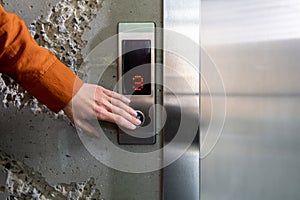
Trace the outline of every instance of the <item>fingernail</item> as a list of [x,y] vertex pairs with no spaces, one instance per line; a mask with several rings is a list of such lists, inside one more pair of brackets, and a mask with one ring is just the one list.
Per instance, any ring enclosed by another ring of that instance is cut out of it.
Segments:
[[133,113],[134,117],[137,117],[137,112],[134,110],[132,110],[131,113],[132,115]]
[[136,129],[136,126],[132,124],[130,126],[131,131],[132,130]]
[[140,125],[141,123],[142,122],[138,119],[135,119],[136,123],[136,125]]

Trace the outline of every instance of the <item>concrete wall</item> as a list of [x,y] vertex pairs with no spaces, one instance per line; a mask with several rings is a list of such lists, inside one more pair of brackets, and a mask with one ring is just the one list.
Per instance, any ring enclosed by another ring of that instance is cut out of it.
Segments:
[[[22,185],[31,191],[31,195],[39,196],[43,195],[53,199],[52,195],[56,195],[54,199],[64,198],[63,187],[75,200],[78,196],[108,199],[160,199],[160,172],[156,172],[141,174],[128,174],[116,171],[105,166],[93,157],[82,144],[76,131],[62,115],[57,116],[50,113],[42,106],[33,100],[13,83],[6,80],[0,84],[2,89],[1,99],[5,100],[6,107],[0,106],[0,132],[1,136],[0,145],[0,199],[4,199],[10,192],[17,197],[27,192],[16,185]],[[89,15],[86,20],[79,35],[68,35],[56,30],[49,31],[48,35],[56,45],[48,43],[40,36],[35,36],[38,42],[52,51],[69,67],[76,72],[84,57],[100,42],[117,33],[117,23],[121,21],[154,21],[158,27],[162,27],[162,2],[158,0],[106,0],[102,1],[87,1],[87,7],[92,4],[86,11]],[[37,34],[48,16],[54,16],[63,10],[62,5],[72,5],[78,1],[66,0],[49,0],[45,1],[33,0],[7,1],[1,1],[7,10],[18,14],[23,18],[33,34]],[[116,65],[114,63],[100,82],[108,88],[113,87],[116,80]],[[64,43],[67,37],[72,40],[78,39],[80,44],[74,54],[66,54],[66,52],[74,50],[72,46]],[[116,127],[110,124],[106,124],[109,134],[116,136]],[[8,99],[8,94],[23,94],[24,100],[22,98]],[[82,8],[77,8],[73,11],[83,15]],[[65,44],[68,49],[60,50],[59,44]],[[51,38],[55,34],[60,35],[58,39]],[[88,186],[88,192],[81,191]],[[1,186],[6,186],[5,192]],[[57,26],[54,21],[49,21]],[[32,192],[35,187],[37,191]],[[19,109],[16,107],[24,107]]]

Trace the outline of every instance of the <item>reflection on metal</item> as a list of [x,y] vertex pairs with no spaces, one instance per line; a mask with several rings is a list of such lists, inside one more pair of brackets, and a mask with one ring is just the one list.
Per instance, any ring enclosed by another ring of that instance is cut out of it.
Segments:
[[[199,46],[200,4],[199,0],[192,0],[188,2],[181,0],[176,1],[170,0],[164,0],[164,94],[164,106],[166,110],[167,119],[164,128],[164,146],[172,144],[172,148],[164,151],[164,163],[166,163],[177,155],[183,153],[181,157],[163,170],[163,199],[168,200],[199,199],[199,169],[200,164],[199,159],[199,137],[198,133],[199,117],[199,55],[200,50]],[[183,139],[178,142],[174,142],[175,138],[181,135],[187,138],[192,137],[191,141]]]
[[[300,192],[298,188],[300,182],[300,176],[299,172],[300,164],[298,157],[300,151],[299,122],[300,111],[299,78],[300,70],[299,66],[300,60],[299,54],[300,50],[300,2],[296,0],[281,1],[277,0],[248,0],[244,1],[226,0],[203,0],[201,4],[201,44],[203,48],[217,66],[221,74],[225,85],[227,96],[227,109],[225,125],[218,143],[210,154],[205,159],[201,160],[201,200],[228,199],[241,199],[245,200],[260,199],[300,199]],[[204,83],[201,83],[201,135],[206,132],[210,120],[216,120],[218,116],[211,118],[211,98],[223,98],[223,94],[216,91],[209,91]],[[201,59],[201,74],[205,77],[211,76],[210,69],[211,65],[208,60]]]
[[202,10],[202,14],[205,18],[202,32],[205,36],[205,44],[214,44],[219,45],[225,43],[235,43],[258,42],[278,40],[295,39],[300,38],[300,11],[299,0],[289,0],[285,1],[277,0],[263,0],[241,1],[229,0],[225,1],[207,0],[202,1],[205,5]]

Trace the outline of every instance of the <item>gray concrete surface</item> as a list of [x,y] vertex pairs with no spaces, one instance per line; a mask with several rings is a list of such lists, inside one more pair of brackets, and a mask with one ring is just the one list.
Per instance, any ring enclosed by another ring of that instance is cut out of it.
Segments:
[[8,195],[6,190],[5,187],[7,175],[6,172],[0,170],[0,199],[5,199]]
[[[126,199],[131,200],[138,199],[151,200],[160,198],[160,172],[156,172],[141,174],[126,174],[106,167],[93,157],[85,148],[82,144],[74,128],[70,126],[68,121],[61,118],[55,120],[53,115],[43,113],[37,114],[33,114],[27,106],[20,111],[11,105],[9,108],[0,107],[0,131],[1,135],[0,148],[5,152],[34,170],[40,173],[50,185],[55,185],[61,183],[81,182],[93,177],[97,188],[101,193],[101,198],[112,200]],[[84,37],[88,42],[86,48],[82,50],[83,58],[99,43],[109,37],[117,33],[117,23],[121,21],[154,21],[158,27],[162,27],[162,2],[159,0],[145,0],[141,1],[135,0],[126,0],[122,1],[112,0],[104,0],[102,7],[98,12],[96,18],[90,23],[91,29],[84,32]],[[43,1],[34,0],[28,1],[23,0],[21,1],[14,1],[3,1],[6,9],[12,12],[18,13],[25,21],[28,24],[37,17],[46,14],[59,0]],[[101,81],[102,84],[108,87],[112,87],[117,73],[113,66]],[[107,127],[112,138],[116,138],[116,127],[109,124]],[[0,181],[4,180],[5,174],[0,173]]]

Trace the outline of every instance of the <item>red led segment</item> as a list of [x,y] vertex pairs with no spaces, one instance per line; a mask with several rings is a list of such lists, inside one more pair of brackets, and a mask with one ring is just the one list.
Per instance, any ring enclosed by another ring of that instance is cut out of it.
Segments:
[[133,80],[133,84],[135,84],[131,87],[136,91],[141,91],[144,87],[143,82],[144,84],[144,78],[140,75],[136,75],[131,79]]

